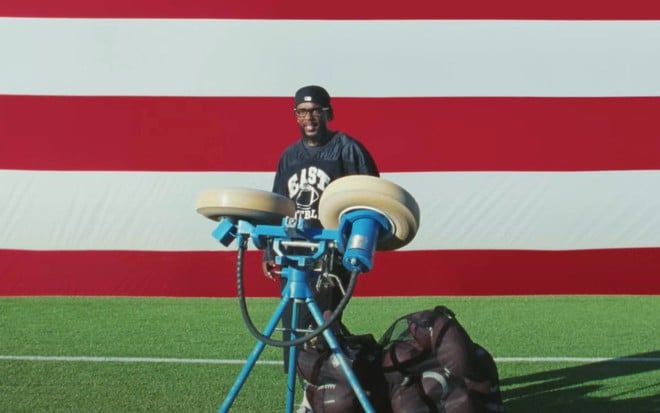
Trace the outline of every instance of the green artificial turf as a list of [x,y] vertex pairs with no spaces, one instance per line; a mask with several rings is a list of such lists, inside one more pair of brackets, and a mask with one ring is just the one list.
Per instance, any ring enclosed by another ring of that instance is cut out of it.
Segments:
[[[256,341],[245,329],[236,299],[91,298],[0,298],[0,412],[217,412],[243,364],[219,364],[219,360],[246,360]],[[378,338],[395,319],[408,313],[443,304],[453,309],[473,339],[487,348],[497,361],[507,412],[660,412],[660,297],[543,296],[539,297],[475,297],[353,298],[345,313],[344,322],[354,334],[372,334]],[[232,409],[236,412],[283,412],[287,378],[280,364],[258,364],[248,378]],[[276,299],[251,299],[248,304],[254,322],[261,328],[274,312]],[[533,358],[602,357],[615,360],[583,362],[550,362]],[[281,349],[267,347],[259,361],[281,361]],[[81,361],[75,357],[115,357],[114,361]],[[20,356],[71,357],[65,360],[41,359],[21,359]],[[170,363],[158,362],[157,358],[180,359],[188,362]],[[622,362],[627,358],[647,358],[647,362]],[[512,357],[527,358],[520,361],[505,361]]]

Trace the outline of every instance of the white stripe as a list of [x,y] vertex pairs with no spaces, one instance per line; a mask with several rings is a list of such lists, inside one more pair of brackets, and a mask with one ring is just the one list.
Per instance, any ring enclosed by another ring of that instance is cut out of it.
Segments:
[[320,83],[330,88],[336,96],[382,97],[387,96],[660,96],[660,21],[447,21],[443,20],[381,21],[203,20],[167,19],[64,19],[0,18],[0,94],[76,95],[287,96],[301,84]]
[[[129,357],[102,357],[80,356],[66,356],[0,355],[0,361],[20,361],[43,362],[77,362],[100,363],[163,363],[186,364],[208,364],[231,365],[238,365],[246,363],[246,360],[224,359],[203,359],[169,358]],[[623,357],[619,358],[605,357],[499,357],[494,359],[496,363],[598,363],[602,362],[615,363],[660,363],[660,358],[642,357]],[[259,360],[255,363],[263,365],[282,365],[282,361]]]
[[601,357],[499,357],[494,360],[499,363],[599,363],[603,362],[616,363],[660,363],[660,358],[654,357],[623,357],[619,358]]
[[0,171],[0,226],[0,248],[42,250],[134,250],[175,251],[216,250],[221,246],[210,236],[216,224],[196,212],[196,198],[201,191],[221,187],[241,187],[269,190],[272,185],[273,173],[201,173],[77,172],[42,172]]
[[[660,171],[618,171],[614,172],[455,172],[383,174],[383,178],[399,184],[415,197],[422,211],[421,226],[416,237],[404,250],[476,249],[570,250],[579,249],[660,247],[660,192],[652,189],[660,187]],[[39,250],[141,250],[164,251],[209,251],[221,249],[210,235],[217,224],[198,214],[195,209],[197,195],[203,190],[227,187],[239,187],[269,190],[273,173],[77,172],[0,171],[0,248]]]
[[408,247],[421,250],[446,249],[539,250],[573,250],[611,248],[652,247],[660,246],[660,194],[649,189],[660,185],[660,171],[616,171],[612,172],[475,172],[408,174],[397,174],[391,179],[410,191],[421,205],[422,215],[420,232]]
[[[209,364],[232,365],[243,365],[247,360],[223,359],[199,359],[177,358],[160,358],[138,357],[102,357],[80,356],[34,356],[32,355],[24,356],[0,355],[0,360],[13,361],[24,361],[67,362],[111,363],[162,363],[185,364]],[[257,360],[256,364],[267,365],[283,365],[282,361]]]

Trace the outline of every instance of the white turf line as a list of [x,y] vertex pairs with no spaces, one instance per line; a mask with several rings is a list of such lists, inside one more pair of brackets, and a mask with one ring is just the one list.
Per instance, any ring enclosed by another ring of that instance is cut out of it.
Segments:
[[[189,364],[243,365],[247,360],[217,359],[160,358],[136,357],[97,357],[75,356],[64,356],[0,355],[0,361],[30,361],[37,362],[41,361],[48,362],[79,362],[102,363],[106,362],[115,363],[164,363]],[[632,357],[628,358],[582,357],[500,357],[494,359],[498,363],[595,363],[599,362],[618,363],[660,363],[660,357]],[[258,360],[256,364],[261,365],[282,365],[282,361]]]

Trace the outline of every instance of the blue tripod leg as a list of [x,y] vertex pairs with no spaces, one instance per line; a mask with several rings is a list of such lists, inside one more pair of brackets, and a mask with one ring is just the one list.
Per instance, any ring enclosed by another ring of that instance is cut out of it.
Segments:
[[[287,386],[286,407],[286,413],[292,413],[294,408],[295,398],[296,375],[297,351],[298,350],[296,346],[291,346],[289,349]],[[294,326],[298,326],[299,308],[298,300],[293,300],[292,304],[291,325],[291,331],[289,338],[298,338]]]
[[[247,378],[267,344],[260,341],[258,341],[226,398],[223,403],[218,412],[221,413],[227,413],[238,395]],[[276,328],[289,301],[289,296],[285,294],[279,304],[274,313],[274,314],[265,328],[263,335],[267,337],[270,337]]]
[[[375,411],[367,397],[358,380],[348,363],[336,339],[330,330],[330,327],[322,332],[322,334],[332,351],[333,355],[339,363],[342,372],[349,382],[351,387],[355,393],[365,413],[375,413]],[[306,299],[307,305],[317,325],[321,325],[324,323],[324,319],[320,310],[313,299]]]

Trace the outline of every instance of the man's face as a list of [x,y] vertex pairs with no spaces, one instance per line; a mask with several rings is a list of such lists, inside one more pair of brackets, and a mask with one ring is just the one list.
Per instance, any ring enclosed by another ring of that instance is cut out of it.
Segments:
[[306,137],[313,138],[317,136],[319,132],[326,129],[328,118],[328,112],[327,108],[323,108],[318,104],[311,102],[304,102],[295,107],[295,113],[297,122]]

